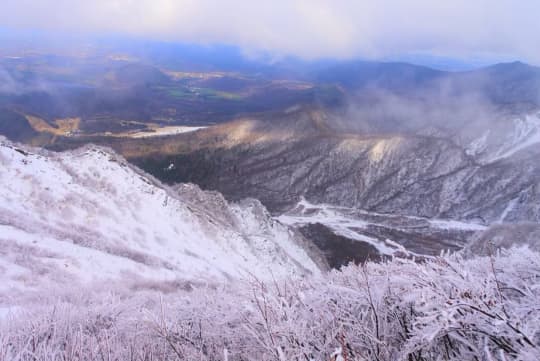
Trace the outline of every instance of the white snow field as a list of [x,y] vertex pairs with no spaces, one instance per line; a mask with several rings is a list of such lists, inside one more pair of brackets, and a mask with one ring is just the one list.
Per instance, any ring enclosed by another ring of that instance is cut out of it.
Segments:
[[166,127],[157,128],[150,132],[146,132],[142,131],[129,134],[130,137],[135,138],[143,138],[165,136],[179,134],[193,132],[198,130],[208,128],[205,126],[168,126]]

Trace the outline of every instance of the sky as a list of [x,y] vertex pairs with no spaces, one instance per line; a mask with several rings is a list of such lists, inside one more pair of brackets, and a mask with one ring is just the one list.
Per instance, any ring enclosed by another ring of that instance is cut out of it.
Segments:
[[540,0],[267,0],[71,0],[0,0],[0,26],[13,29],[47,30],[105,35],[110,34],[131,36],[153,40],[207,44],[217,43],[238,46],[247,54],[266,52],[278,56],[291,55],[306,59],[332,58],[341,59],[358,58],[381,59],[412,54],[443,56],[465,59],[494,58],[519,60],[540,64]]

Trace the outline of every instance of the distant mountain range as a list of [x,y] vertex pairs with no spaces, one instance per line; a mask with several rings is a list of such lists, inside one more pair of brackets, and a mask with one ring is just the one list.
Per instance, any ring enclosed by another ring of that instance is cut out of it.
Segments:
[[[225,66],[204,70],[188,65],[166,67],[157,63],[119,58],[113,56],[81,58],[33,54],[22,57],[0,59],[0,128],[0,132],[13,140],[27,141],[29,136],[36,138],[29,130],[29,124],[5,124],[8,118],[24,123],[24,115],[37,117],[54,127],[58,119],[81,118],[79,135],[94,135],[106,132],[121,132],[145,129],[148,123],[167,125],[208,125],[230,121],[242,116],[268,114],[265,118],[271,118],[271,112],[279,113],[293,106],[316,107],[334,111],[351,107],[379,111],[386,118],[381,121],[381,114],[364,119],[360,123],[370,122],[382,128],[402,121],[391,110],[386,101],[390,97],[397,97],[402,107],[407,108],[409,103],[442,108],[450,106],[459,107],[466,102],[468,109],[472,102],[480,102],[497,112],[517,115],[537,109],[540,105],[540,68],[517,62],[500,64],[465,72],[448,72],[405,63],[353,61],[343,62],[321,62],[307,66],[293,62],[268,65],[274,71],[262,72],[240,68],[233,71]],[[42,137],[36,144],[47,144],[52,140]],[[411,122],[422,123],[426,118],[418,116]],[[405,124],[398,124],[401,130]]]
[[[355,61],[304,63],[289,59],[259,68],[235,68],[203,61],[216,49],[199,50],[185,51],[185,61],[171,53],[180,62],[173,64],[140,56],[133,59],[107,53],[94,57],[46,56],[37,54],[1,60],[5,85],[0,101],[0,133],[11,139],[56,150],[73,149],[91,143],[113,148],[128,160],[166,183],[192,182],[206,189],[220,191],[228,200],[239,201],[247,197],[258,199],[277,216],[295,209],[302,198],[316,207],[345,207],[348,211],[338,211],[353,224],[364,223],[370,227],[348,229],[350,239],[363,238],[373,246],[388,239],[416,254],[434,254],[445,248],[460,249],[482,230],[496,223],[540,222],[539,194],[540,170],[535,160],[540,153],[540,68],[517,62],[500,64],[463,72],[449,72],[406,63]],[[326,244],[314,234],[326,233],[348,238],[331,223],[323,224],[327,229],[316,232],[306,223],[296,224],[307,238]],[[448,227],[443,230],[429,225],[429,219],[443,219]],[[173,131],[177,126],[191,126],[196,132]],[[401,226],[410,223],[423,226],[421,231]],[[479,228],[462,230],[462,222]],[[201,61],[197,67],[190,63],[191,56]],[[373,221],[374,214],[386,214],[385,218]]]

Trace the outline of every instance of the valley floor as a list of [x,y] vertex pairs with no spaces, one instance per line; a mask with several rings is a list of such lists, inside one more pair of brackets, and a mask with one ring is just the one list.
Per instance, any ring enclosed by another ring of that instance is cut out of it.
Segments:
[[[314,204],[302,198],[295,207],[276,218],[284,224],[299,228],[310,239],[317,243],[317,236],[310,231],[313,227],[323,228],[344,240],[348,240],[352,243],[363,244],[373,251],[371,256],[381,257],[390,256],[421,257],[428,257],[438,255],[442,252],[459,250],[473,237],[477,236],[487,229],[486,225],[471,222],[410,216],[405,215],[385,214],[326,204]],[[334,238],[332,245],[328,244],[330,251],[338,252],[344,245]],[[365,255],[360,254],[349,260],[361,261]]]

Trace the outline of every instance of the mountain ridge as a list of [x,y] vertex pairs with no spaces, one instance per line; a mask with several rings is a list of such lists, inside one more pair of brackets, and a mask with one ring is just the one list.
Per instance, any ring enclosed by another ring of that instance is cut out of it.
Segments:
[[[14,295],[26,289],[41,289],[48,286],[58,286],[66,280],[78,284],[90,282],[121,281],[136,283],[147,281],[173,281],[177,280],[214,282],[253,276],[265,278],[316,274],[326,267],[323,259],[307,243],[300,234],[272,219],[261,204],[254,200],[231,204],[215,193],[205,193],[193,185],[184,185],[182,191],[170,189],[131,165],[110,150],[90,145],[77,150],[58,154],[30,148],[4,140],[0,140],[0,163],[5,170],[0,175],[1,192],[0,215],[0,238],[3,248],[0,258],[3,289]],[[211,206],[210,199],[216,199],[220,207]]]

